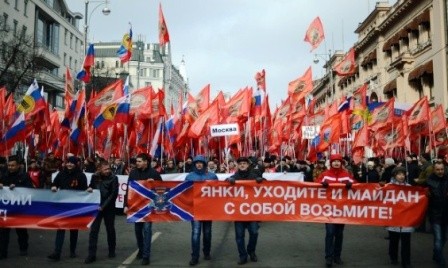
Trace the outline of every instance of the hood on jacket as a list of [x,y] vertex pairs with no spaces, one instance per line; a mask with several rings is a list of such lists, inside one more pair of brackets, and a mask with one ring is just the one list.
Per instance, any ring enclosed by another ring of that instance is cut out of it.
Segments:
[[202,155],[197,155],[193,160],[193,165],[197,162],[201,162],[204,164],[204,168],[205,167],[207,163],[206,158]]

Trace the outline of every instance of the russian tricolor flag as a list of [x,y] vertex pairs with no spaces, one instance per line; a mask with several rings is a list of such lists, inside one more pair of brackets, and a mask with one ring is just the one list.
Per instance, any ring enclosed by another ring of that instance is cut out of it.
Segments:
[[90,69],[94,64],[94,45],[92,44],[90,44],[88,48],[87,53],[85,59],[84,58],[83,68],[77,75],[77,79],[86,82],[84,83],[88,83],[90,81],[91,75]]
[[[24,140],[26,136],[26,132],[25,117],[24,113],[22,112],[3,136],[2,141],[3,142],[9,145],[13,145],[15,142],[19,141]],[[11,146],[7,146],[8,148]]]

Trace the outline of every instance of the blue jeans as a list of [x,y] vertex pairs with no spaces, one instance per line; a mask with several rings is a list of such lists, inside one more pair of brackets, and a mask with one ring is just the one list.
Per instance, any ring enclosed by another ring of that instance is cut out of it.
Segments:
[[[59,254],[60,256],[62,249],[62,248],[65,238],[65,230],[61,229],[60,229],[56,231],[55,248],[55,253]],[[78,230],[70,230],[70,251],[71,253],[75,253],[77,244],[78,236]]]
[[343,233],[345,225],[343,224],[325,224],[326,228],[325,247],[325,258],[331,260],[340,259],[342,249],[343,237]]
[[437,224],[435,223],[432,225],[434,237],[434,247],[433,251],[434,255],[434,259],[441,265],[445,265],[445,259],[443,255],[443,251],[445,243],[446,243],[447,235],[447,225],[445,224]]
[[134,224],[135,230],[135,234],[137,242],[137,245],[139,249],[139,253],[141,253],[143,258],[149,259],[150,255],[151,246],[152,234],[152,222],[138,222]]
[[[235,235],[239,256],[240,260],[247,260],[248,254],[255,253],[258,237],[258,232],[259,226],[258,222],[250,221],[252,222],[244,221],[238,221],[234,223],[235,227]],[[245,229],[247,229],[249,233],[249,240],[247,245],[247,249],[246,251],[245,238]]]
[[210,255],[212,232],[211,234],[212,226],[212,221],[193,221],[191,222],[192,230],[191,240],[192,250],[192,259],[199,260],[200,244],[201,229],[202,229],[203,235],[203,251],[204,255]]

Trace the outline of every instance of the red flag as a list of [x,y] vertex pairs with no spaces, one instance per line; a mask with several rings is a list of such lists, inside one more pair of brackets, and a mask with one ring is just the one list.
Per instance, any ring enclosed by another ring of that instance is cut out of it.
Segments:
[[428,100],[426,96],[424,96],[424,97],[414,104],[412,108],[408,111],[407,110],[408,120],[408,125],[410,126],[418,123],[427,121],[429,118],[429,105]]
[[304,97],[311,92],[313,88],[312,77],[312,70],[310,66],[303,75],[295,80],[291,81],[288,86],[288,95],[292,97],[295,101],[299,100]]
[[244,121],[249,114],[251,106],[251,92],[247,88],[236,93],[226,104],[222,109],[223,120],[226,120],[227,123],[236,122],[240,121],[240,120]]
[[257,84],[257,88],[262,89],[265,93],[266,91],[266,86],[265,75],[265,71],[264,68],[261,72],[257,72],[255,76],[255,79]]
[[215,124],[219,122],[218,109],[218,102],[216,101],[209,106],[207,110],[202,113],[196,121],[192,124],[188,133],[188,137],[194,138],[198,138],[202,136],[204,131],[207,132],[205,128],[211,125]]
[[355,52],[353,47],[348,52],[344,57],[341,62],[340,62],[333,68],[337,75],[341,76],[345,76],[353,74],[356,72]]
[[159,7],[159,42],[161,46],[164,46],[165,44],[170,42],[169,34],[168,31],[166,23],[164,17],[161,4],[160,2]]
[[311,23],[308,28],[305,35],[304,40],[306,42],[310,43],[312,47],[311,50],[312,51],[319,46],[320,43],[325,39],[323,27],[321,21],[319,17],[316,17]]
[[130,102],[130,114],[135,114],[137,118],[143,118],[147,119],[151,117],[151,109],[148,109],[148,107],[151,107],[152,101],[152,90],[153,92],[152,86],[148,86],[148,87],[141,88],[136,90],[131,93]]
[[367,93],[367,84],[363,84],[362,86],[355,91],[353,92],[353,96],[350,103],[350,108],[352,111],[357,110],[365,110],[367,105],[366,99]]
[[438,105],[431,113],[431,119],[432,127],[432,131],[435,133],[443,129],[443,131],[446,127],[446,123],[445,116],[442,105]]
[[340,115],[339,113],[332,116],[325,120],[326,121],[322,124],[319,137],[321,138],[319,140],[320,142],[317,148],[319,152],[325,151],[332,143],[339,143],[339,140],[341,132],[341,113]]
[[196,97],[195,100],[197,104],[199,113],[201,113],[205,111],[208,107],[210,103],[210,84],[207,84],[199,93]]
[[117,80],[107,86],[103,89],[94,97],[90,99],[87,105],[87,110],[90,117],[88,118],[92,119],[99,114],[103,107],[104,107],[111,103],[115,100],[123,96],[123,80]]
[[364,125],[355,135],[354,141],[352,146],[353,150],[354,150],[359,147],[362,147],[369,146],[368,126],[366,125]]
[[373,131],[375,131],[385,126],[389,123],[393,121],[392,120],[394,116],[394,98],[391,98],[390,100],[381,106],[373,110],[370,123],[369,126]]

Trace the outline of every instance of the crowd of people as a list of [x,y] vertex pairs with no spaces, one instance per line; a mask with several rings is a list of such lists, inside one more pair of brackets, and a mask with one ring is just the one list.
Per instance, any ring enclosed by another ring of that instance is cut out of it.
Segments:
[[[429,154],[416,155],[410,154],[401,161],[391,158],[371,158],[356,164],[348,158],[337,154],[332,154],[326,159],[321,159],[314,163],[285,156],[280,158],[275,156],[258,157],[241,157],[220,162],[214,157],[207,158],[201,155],[190,157],[183,161],[151,159],[147,154],[140,154],[126,162],[118,158],[104,159],[100,157],[89,157],[82,159],[70,154],[62,161],[50,153],[45,159],[28,159],[26,164],[18,155],[0,159],[0,189],[7,187],[12,190],[16,187],[46,188],[53,192],[61,190],[88,191],[99,190],[101,198],[97,215],[90,229],[88,253],[85,264],[96,262],[97,243],[100,226],[104,218],[110,259],[116,257],[115,206],[119,186],[117,175],[128,175],[128,182],[132,180],[162,181],[162,174],[189,173],[184,180],[191,181],[218,180],[216,173],[228,173],[227,182],[233,186],[237,180],[253,180],[257,183],[264,183],[263,174],[271,172],[295,173],[301,172],[305,181],[319,183],[325,188],[331,187],[335,183],[343,183],[348,190],[356,183],[377,183],[381,186],[390,183],[407,187],[415,185],[427,187],[429,202],[427,213],[434,237],[433,259],[441,268],[446,266],[443,250],[446,241],[448,221],[448,154],[432,160]],[[242,265],[250,261],[257,262],[256,248],[258,239],[259,221],[236,221],[234,225],[236,246],[238,251],[238,264]],[[400,260],[402,267],[411,267],[411,232],[427,228],[423,226],[388,226],[389,254],[391,264],[399,264],[398,249],[401,242]],[[202,234],[203,245],[202,250],[204,260],[211,260],[212,221],[191,221],[191,258],[189,265],[194,266],[199,264]],[[325,239],[325,263],[327,267],[343,263],[341,256],[343,241],[344,224],[327,223]],[[141,265],[148,265],[150,261],[152,230],[152,222],[136,222],[134,228],[138,251],[137,258],[141,260]],[[53,261],[60,261],[66,230],[56,230],[54,251],[47,258]],[[16,228],[21,256],[27,256],[29,234],[26,228]],[[0,228],[0,260],[7,258],[10,228]],[[70,230],[70,257],[75,258],[79,230]],[[128,211],[127,192],[124,198],[124,214]],[[86,172],[93,173],[90,183],[87,182]],[[249,234],[248,244],[244,243],[246,228]],[[53,180],[54,172],[58,172]]]

